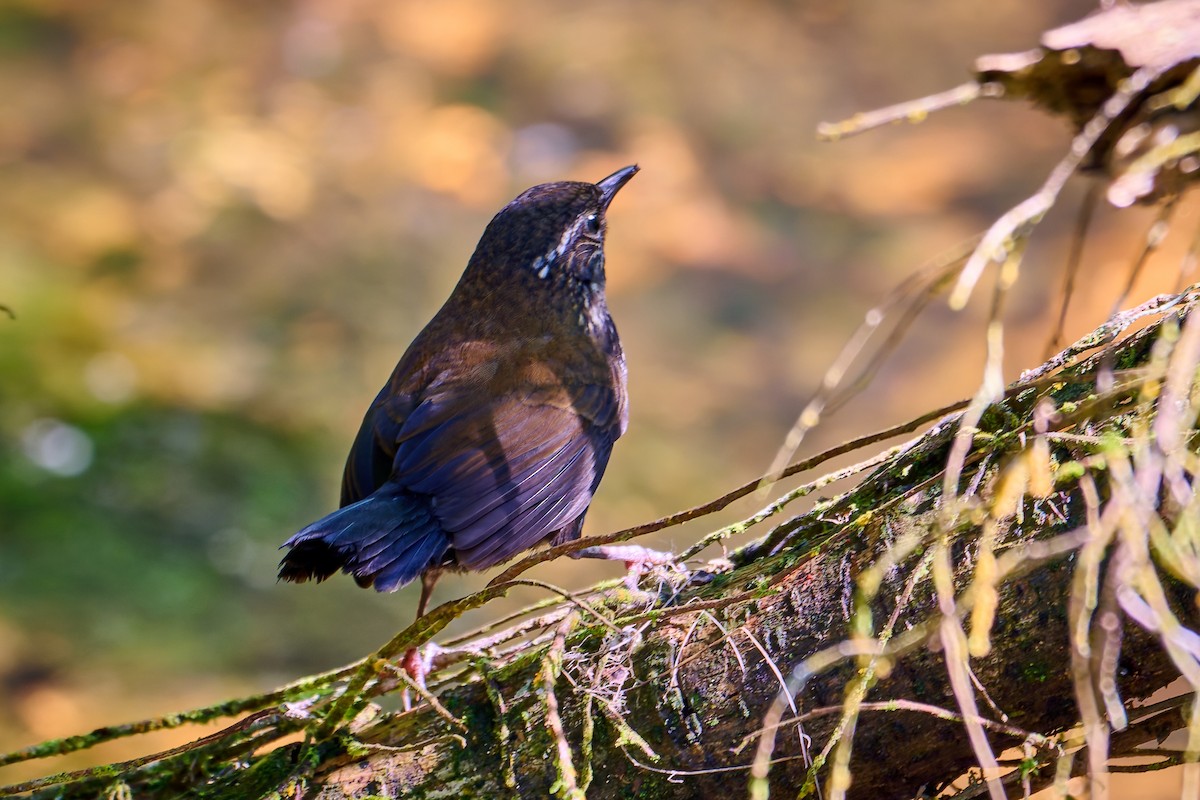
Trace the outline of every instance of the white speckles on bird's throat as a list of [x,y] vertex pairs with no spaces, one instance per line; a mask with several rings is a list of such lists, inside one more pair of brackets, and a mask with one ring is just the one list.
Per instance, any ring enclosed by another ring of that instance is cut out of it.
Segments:
[[582,305],[582,309],[578,315],[577,322],[580,328],[592,335],[597,335],[605,331],[610,323],[606,307],[603,302],[592,302],[590,295]]

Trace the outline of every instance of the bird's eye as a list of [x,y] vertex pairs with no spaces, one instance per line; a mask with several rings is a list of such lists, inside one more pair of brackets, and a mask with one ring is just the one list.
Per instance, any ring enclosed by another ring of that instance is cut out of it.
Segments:
[[590,214],[585,218],[583,228],[586,233],[593,235],[599,233],[600,227],[600,222],[597,214]]

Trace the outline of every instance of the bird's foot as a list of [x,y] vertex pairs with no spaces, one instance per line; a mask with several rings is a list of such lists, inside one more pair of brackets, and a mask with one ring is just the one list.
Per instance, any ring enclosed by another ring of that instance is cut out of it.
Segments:
[[[432,641],[420,648],[411,648],[406,651],[400,662],[401,667],[420,691],[424,691],[426,687],[426,677],[431,670],[434,659],[443,650]],[[409,711],[412,707],[412,701],[409,688],[406,687],[402,692],[401,699],[404,711]]]
[[598,558],[625,562],[627,571],[624,583],[631,593],[638,595],[646,594],[639,588],[642,576],[653,573],[659,577],[659,596],[664,586],[672,586],[680,581],[676,580],[679,575],[687,576],[688,570],[673,553],[653,550],[645,547],[634,545],[599,545],[585,548],[571,555],[576,558]]

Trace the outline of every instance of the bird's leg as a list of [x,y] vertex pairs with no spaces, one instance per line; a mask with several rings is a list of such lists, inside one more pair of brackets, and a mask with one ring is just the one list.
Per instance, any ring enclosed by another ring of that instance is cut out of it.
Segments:
[[673,553],[653,550],[637,545],[598,545],[581,549],[569,555],[573,558],[596,558],[624,562],[628,571],[625,580],[627,586],[632,591],[637,591],[639,579],[648,566],[678,565],[676,557]]
[[[430,642],[423,648],[410,648],[403,656],[401,666],[418,686],[425,689],[425,678],[431,667],[432,661],[439,649],[434,643]],[[441,573],[440,569],[428,569],[421,577],[421,593],[416,616],[418,620],[425,615],[432,592]],[[406,688],[402,694],[403,707],[407,712],[411,707],[409,693]]]
[[422,583],[422,588],[417,611],[417,617],[418,619],[424,616],[433,590],[441,574],[441,569],[432,568],[426,570],[422,575],[421,579]]

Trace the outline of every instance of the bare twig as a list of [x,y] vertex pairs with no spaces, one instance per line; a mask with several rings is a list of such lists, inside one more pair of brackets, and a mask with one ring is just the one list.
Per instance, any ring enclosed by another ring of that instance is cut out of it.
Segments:
[[997,85],[972,81],[949,90],[884,108],[856,114],[847,120],[835,123],[823,122],[818,125],[818,137],[828,140],[834,140],[865,132],[889,124],[904,121],[921,122],[932,112],[953,106],[964,105],[978,98],[999,96],[1003,90]]
[[447,722],[453,728],[461,733],[467,733],[468,729],[464,721],[453,715],[440,701],[436,696],[410,676],[407,671],[393,664],[387,664],[388,668],[398,676],[407,688],[413,691],[430,705],[437,715]]
[[1162,206],[1155,220],[1151,225],[1144,238],[1142,244],[1131,268],[1125,284],[1120,294],[1115,300],[1109,317],[1116,315],[1124,306],[1149,258],[1161,245],[1166,236],[1171,218],[1180,197],[1176,195],[1169,198]]
[[584,793],[579,787],[571,749],[565,735],[554,686],[562,672],[562,659],[567,637],[578,621],[578,613],[572,613],[560,624],[552,644],[544,656],[540,676],[545,712],[545,723],[555,743],[557,780],[552,789],[561,800],[584,800]]
[[1056,166],[1038,191],[1003,215],[990,228],[960,274],[958,283],[951,294],[950,303],[953,308],[964,307],[983,269],[992,261],[1007,258],[1011,247],[1018,241],[1024,241],[1054,204],[1063,187],[1115,120],[1171,65],[1157,64],[1140,68],[1126,80],[1073,140],[1069,153]]
[[268,693],[256,695],[161,717],[101,728],[87,734],[52,740],[0,755],[0,767],[25,761],[63,755],[120,739],[161,730],[168,730],[188,724],[202,724],[213,720],[266,709],[292,699],[332,692],[335,684],[356,671],[363,662],[359,661],[338,669],[305,678]]
[[117,763],[57,774],[20,783],[0,787],[0,796],[10,796],[88,779],[110,777],[116,774],[125,774],[150,764],[186,754],[193,754],[209,746],[220,745],[222,750],[229,752],[252,750],[302,727],[302,723],[288,719],[276,711],[259,711],[222,730],[168,750]]
[[[591,546],[622,542],[682,524],[720,511],[757,490],[766,476],[762,476],[714,500],[651,522],[603,535],[587,537],[540,551],[518,561],[490,581],[489,588],[498,587],[511,581],[532,567]],[[834,458],[892,438],[912,432],[963,407],[964,401],[939,408],[899,425],[893,426],[830,448],[817,455],[797,462],[783,471],[781,479],[811,470]]]
[[[820,385],[785,437],[768,472],[763,478],[758,492],[760,496],[785,475],[785,468],[798,450],[808,432],[818,424],[824,415],[835,411],[868,385],[880,367],[899,344],[921,311],[936,294],[943,292],[978,242],[977,238],[946,254],[904,281],[887,295],[882,303],[870,309],[823,377]],[[902,310],[888,337],[868,361],[857,378],[839,395],[843,382],[873,336],[897,308]]]
[[1082,256],[1087,234],[1095,209],[1099,202],[1102,185],[1094,180],[1089,183],[1087,191],[1081,203],[1079,214],[1071,240],[1071,244],[1064,273],[1063,287],[1060,294],[1059,312],[1055,325],[1049,338],[1043,360],[1049,359],[1060,347],[1071,299],[1074,293],[1075,281],[1082,263]]

